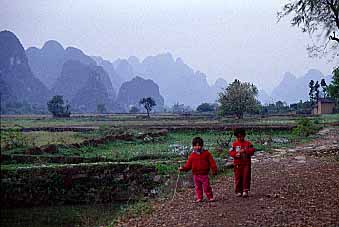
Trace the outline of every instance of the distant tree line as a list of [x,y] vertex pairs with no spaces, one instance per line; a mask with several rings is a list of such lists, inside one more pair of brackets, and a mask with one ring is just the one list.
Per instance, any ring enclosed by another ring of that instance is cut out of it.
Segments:
[[[219,93],[218,103],[202,103],[197,107],[196,111],[201,113],[206,112],[218,113],[221,116],[230,115],[234,115],[239,119],[243,118],[244,114],[272,114],[293,112],[303,114],[311,113],[314,105],[321,98],[331,98],[337,101],[337,112],[339,108],[339,66],[333,70],[333,79],[329,86],[323,78],[320,82],[311,80],[308,85],[309,87],[309,101],[303,102],[301,99],[299,102],[288,105],[286,102],[280,101],[266,105],[262,105],[256,98],[258,91],[255,85],[247,82],[241,82],[240,80],[236,79]],[[51,112],[54,117],[69,117],[71,113],[69,104],[65,104],[62,96],[56,95],[47,104],[49,112]],[[156,103],[152,97],[144,97],[139,102],[145,109],[149,118],[150,114]],[[176,103],[172,108],[172,112],[179,113],[185,113],[192,112],[192,109],[182,104]],[[106,113],[106,108],[104,104],[97,104],[97,113]],[[133,105],[130,109],[130,113],[136,113],[140,112],[139,108]]]
[[[318,102],[320,98],[330,98],[336,101],[337,103],[337,107],[338,109],[339,101],[339,67],[338,67],[333,70],[333,74],[332,81],[328,86],[324,79],[323,78],[319,84],[319,81],[314,82],[312,79],[309,83],[309,99],[312,105]],[[320,86],[322,90],[320,92]]]

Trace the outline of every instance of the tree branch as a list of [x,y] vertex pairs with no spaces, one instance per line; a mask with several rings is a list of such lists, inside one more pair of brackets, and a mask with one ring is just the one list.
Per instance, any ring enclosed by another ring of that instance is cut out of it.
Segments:
[[333,32],[333,37],[331,34],[329,37],[330,40],[333,40],[338,42],[339,44],[339,38],[336,37],[335,32]]
[[[330,7],[333,13],[334,13],[335,21],[336,24],[338,29],[339,29],[339,7],[336,7],[336,2],[334,2],[333,0],[329,2],[328,0],[327,3]],[[334,37],[335,39],[335,36]]]

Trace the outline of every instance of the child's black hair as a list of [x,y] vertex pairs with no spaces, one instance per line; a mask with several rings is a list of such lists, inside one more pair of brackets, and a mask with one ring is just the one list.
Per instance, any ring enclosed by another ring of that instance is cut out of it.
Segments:
[[192,146],[199,145],[202,147],[204,143],[202,138],[200,137],[196,137],[194,138],[193,138],[192,142]]
[[246,136],[246,132],[245,129],[241,128],[238,128],[234,130],[234,136],[235,136],[239,135]]

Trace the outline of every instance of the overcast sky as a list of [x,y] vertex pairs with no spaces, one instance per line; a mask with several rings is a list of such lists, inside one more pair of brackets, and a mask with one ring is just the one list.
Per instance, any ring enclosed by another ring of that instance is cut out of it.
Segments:
[[10,30],[18,36],[25,48],[32,46],[41,47],[45,41],[52,39],[59,41],[63,46],[74,46],[80,48],[88,55],[98,55],[112,61],[118,58],[126,58],[132,55],[136,56],[142,60],[147,56],[167,52],[172,53],[175,58],[181,57],[183,61],[195,69],[206,73],[209,82],[214,82],[217,77],[222,77],[229,82],[236,78],[254,83],[270,92],[280,81],[284,73],[288,71],[298,76],[304,75],[309,68],[317,68],[325,74],[330,74],[337,60],[330,62],[326,59],[309,58],[306,48],[311,41],[308,35],[303,33],[297,28],[291,27],[287,18],[281,22],[277,23],[276,13],[287,0],[170,0],[29,0],[0,0],[0,30]]

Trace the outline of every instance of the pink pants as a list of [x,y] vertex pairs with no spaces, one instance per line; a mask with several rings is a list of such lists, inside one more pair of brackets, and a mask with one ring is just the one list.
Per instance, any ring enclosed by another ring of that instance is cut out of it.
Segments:
[[241,165],[238,164],[234,165],[234,185],[235,193],[243,192],[248,191],[250,190],[251,176],[251,165]]
[[196,199],[202,199],[203,197],[203,191],[204,191],[208,199],[212,199],[213,197],[212,188],[211,188],[208,175],[194,175],[193,180],[194,178],[195,189],[196,195]]

